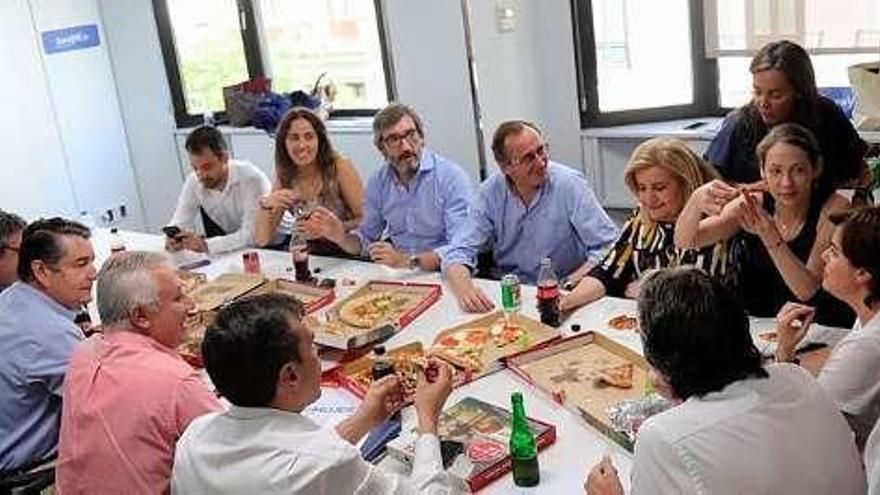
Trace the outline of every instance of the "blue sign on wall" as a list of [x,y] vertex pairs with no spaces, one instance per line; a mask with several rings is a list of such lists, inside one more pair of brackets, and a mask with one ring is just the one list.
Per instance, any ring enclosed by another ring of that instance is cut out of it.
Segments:
[[43,46],[45,53],[50,54],[83,49],[100,45],[98,30],[96,23],[85,25],[43,32],[42,37]]

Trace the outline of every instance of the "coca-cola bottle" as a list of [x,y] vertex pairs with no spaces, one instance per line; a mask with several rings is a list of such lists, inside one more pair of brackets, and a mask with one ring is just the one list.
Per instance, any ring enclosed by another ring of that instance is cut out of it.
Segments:
[[294,232],[290,242],[289,248],[295,271],[295,279],[299,282],[311,282],[312,278],[309,266],[309,256],[307,238],[300,232]]
[[558,304],[560,295],[558,285],[558,279],[552,265],[551,259],[548,257],[542,258],[537,284],[537,307],[540,314],[541,323],[557,328],[560,324],[560,315]]

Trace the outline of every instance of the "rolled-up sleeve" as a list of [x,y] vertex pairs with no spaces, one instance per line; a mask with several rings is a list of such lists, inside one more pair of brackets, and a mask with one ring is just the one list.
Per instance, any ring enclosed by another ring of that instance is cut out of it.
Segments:
[[378,240],[385,228],[385,222],[382,216],[382,181],[379,172],[371,177],[367,185],[364,202],[364,213],[363,218],[355,234],[360,240],[361,246],[361,256],[368,257],[369,253],[368,249],[370,244]]
[[618,229],[599,203],[589,185],[583,180],[583,187],[578,187],[576,192],[570,196],[571,206],[570,222],[578,238],[584,259],[594,262],[600,261],[604,255],[608,247],[618,236]]
[[476,267],[476,255],[488,245],[494,234],[494,228],[489,213],[493,207],[491,197],[484,188],[475,204],[470,208],[467,216],[464,220],[464,227],[458,231],[458,238],[454,238],[445,253],[441,255],[441,270],[444,271],[449,267],[455,264],[465,265],[472,270]]
[[469,221],[470,213],[474,208],[476,193],[472,182],[460,167],[447,167],[447,177],[441,180],[442,193],[444,198],[444,222],[446,233],[446,243],[434,249],[441,261],[446,259],[455,242],[464,237],[469,227]]

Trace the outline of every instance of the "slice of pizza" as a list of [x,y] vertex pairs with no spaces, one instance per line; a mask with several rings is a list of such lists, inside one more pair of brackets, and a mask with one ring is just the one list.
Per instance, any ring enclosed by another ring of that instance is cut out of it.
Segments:
[[624,388],[628,389],[633,387],[634,366],[631,362],[620,365],[601,369],[597,371],[597,383],[604,384],[619,388]]
[[441,335],[432,348],[431,352],[461,367],[477,371],[483,368],[482,356],[484,348],[489,338],[488,331],[484,328],[468,328]]
[[638,326],[638,321],[635,317],[629,316],[624,314],[624,315],[615,316],[608,321],[608,326],[616,330],[635,330]]
[[492,326],[490,331],[494,344],[498,347],[504,347],[517,341],[527,332],[522,327],[512,324],[508,325],[502,321]]

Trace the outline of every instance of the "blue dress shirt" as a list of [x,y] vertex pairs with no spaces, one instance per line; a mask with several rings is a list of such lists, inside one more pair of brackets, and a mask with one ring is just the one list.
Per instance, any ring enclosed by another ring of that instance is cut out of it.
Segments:
[[582,174],[561,164],[549,162],[546,181],[527,207],[508,183],[506,176],[499,170],[482,184],[478,205],[468,219],[468,226],[463,237],[455,241],[444,260],[443,269],[456,262],[474,268],[476,255],[481,251],[492,247],[498,267],[502,273],[516,273],[524,283],[536,284],[541,258],[550,257],[558,277],[566,276],[588,260],[599,261],[607,246],[618,236],[618,229],[600,205]]
[[17,282],[0,293],[0,399],[0,471],[9,471],[57,453],[63,381],[69,358],[75,347],[85,336],[73,321],[76,314],[25,282]]
[[460,235],[459,231],[463,228],[475,194],[473,183],[460,166],[431,151],[423,150],[418,171],[407,186],[400,183],[394,170],[390,165],[384,166],[372,176],[367,184],[363,219],[356,233],[361,240],[362,254],[367,257],[369,244],[388,238],[398,251],[413,254],[433,250],[443,258],[451,240]]

